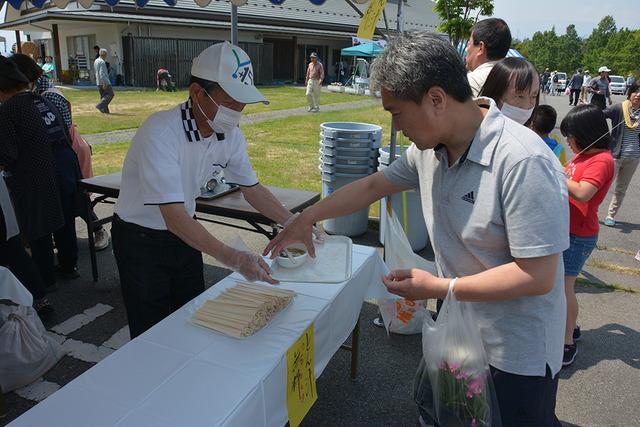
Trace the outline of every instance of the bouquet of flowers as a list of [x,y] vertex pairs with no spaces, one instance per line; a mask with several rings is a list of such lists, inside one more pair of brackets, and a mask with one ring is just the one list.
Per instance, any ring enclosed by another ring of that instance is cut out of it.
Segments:
[[501,426],[500,416],[489,368],[479,331],[473,317],[471,306],[458,302],[450,288],[437,320],[426,319],[423,328],[423,362],[418,371],[414,392],[416,400],[426,421],[449,427],[462,427]]

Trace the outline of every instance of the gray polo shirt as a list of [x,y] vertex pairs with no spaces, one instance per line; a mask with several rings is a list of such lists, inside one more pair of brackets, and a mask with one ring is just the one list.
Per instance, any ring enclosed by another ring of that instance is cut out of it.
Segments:
[[[426,225],[434,247],[436,266],[441,277],[461,277],[475,274],[511,262],[516,258],[529,258],[561,253],[569,246],[569,210],[567,189],[563,169],[557,158],[534,132],[503,116],[493,101],[487,98],[477,98],[476,103],[490,107],[468,150],[456,163],[449,168],[446,149],[442,146],[422,152],[413,144],[405,154],[384,171],[385,177],[395,184],[407,187],[419,187]],[[564,267],[560,256],[553,289],[545,295],[505,301],[472,303],[490,364],[500,370],[521,375],[545,376],[547,364],[555,375],[561,368],[566,317],[566,303],[564,291]]]
[[590,86],[591,85],[593,89],[598,90],[602,92],[601,96],[610,97],[610,87],[609,83],[607,79],[602,77],[599,77],[594,80],[591,80]]

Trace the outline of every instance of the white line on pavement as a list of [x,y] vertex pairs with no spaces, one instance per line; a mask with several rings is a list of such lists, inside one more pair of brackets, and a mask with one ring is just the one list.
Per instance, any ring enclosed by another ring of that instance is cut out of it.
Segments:
[[85,310],[84,312],[73,316],[65,321],[51,328],[52,331],[60,334],[67,335],[94,321],[97,318],[112,310],[114,307],[104,304],[99,303],[94,306]]
[[61,345],[67,354],[75,358],[87,362],[98,363],[116,350],[109,348],[79,341],[72,339],[68,339]]
[[124,326],[106,341],[101,346],[115,350],[118,349],[130,341],[130,332],[128,326]]
[[46,381],[41,378],[40,379],[26,386],[14,391],[21,397],[29,400],[39,402],[43,400],[61,388],[58,384],[52,382]]

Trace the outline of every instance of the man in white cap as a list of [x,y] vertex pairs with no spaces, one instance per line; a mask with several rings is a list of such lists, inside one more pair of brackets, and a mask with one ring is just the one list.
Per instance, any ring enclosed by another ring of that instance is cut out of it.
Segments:
[[258,254],[237,250],[221,242],[194,219],[196,200],[203,185],[212,174],[223,171],[227,182],[238,184],[245,199],[260,212],[280,224],[285,224],[291,215],[268,189],[259,183],[248,156],[246,139],[238,126],[244,106],[249,103],[269,103],[254,85],[251,60],[243,50],[226,41],[209,47],[193,60],[188,100],[174,108],[151,115],[137,131],[124,163],[120,195],[116,204],[112,230],[114,250],[132,338],[141,334],[204,290],[202,251],[251,280],[261,280],[274,283],[268,266]]
[[612,105],[611,93],[610,92],[609,77],[610,68],[603,66],[598,69],[599,77],[591,80],[589,88],[589,92],[592,93],[591,104],[597,105],[602,110],[606,109],[605,97],[608,101],[608,105]]
[[310,62],[308,66],[305,79],[306,91],[306,95],[309,107],[308,112],[318,112],[320,104],[320,96],[322,83],[324,79],[324,72],[323,65],[319,62],[317,53],[313,52],[310,56]]

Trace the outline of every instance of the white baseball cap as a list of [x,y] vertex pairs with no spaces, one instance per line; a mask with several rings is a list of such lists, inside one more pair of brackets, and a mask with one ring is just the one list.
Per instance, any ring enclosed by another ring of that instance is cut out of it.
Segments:
[[609,67],[603,66],[598,69],[598,73],[606,72],[610,72],[611,70],[607,68]]
[[249,104],[261,102],[265,104],[269,104],[268,100],[262,95],[254,85],[254,75],[251,60],[247,54],[240,48],[225,41],[213,45],[201,52],[192,62],[191,75],[199,78],[218,83],[226,93],[238,102]]

